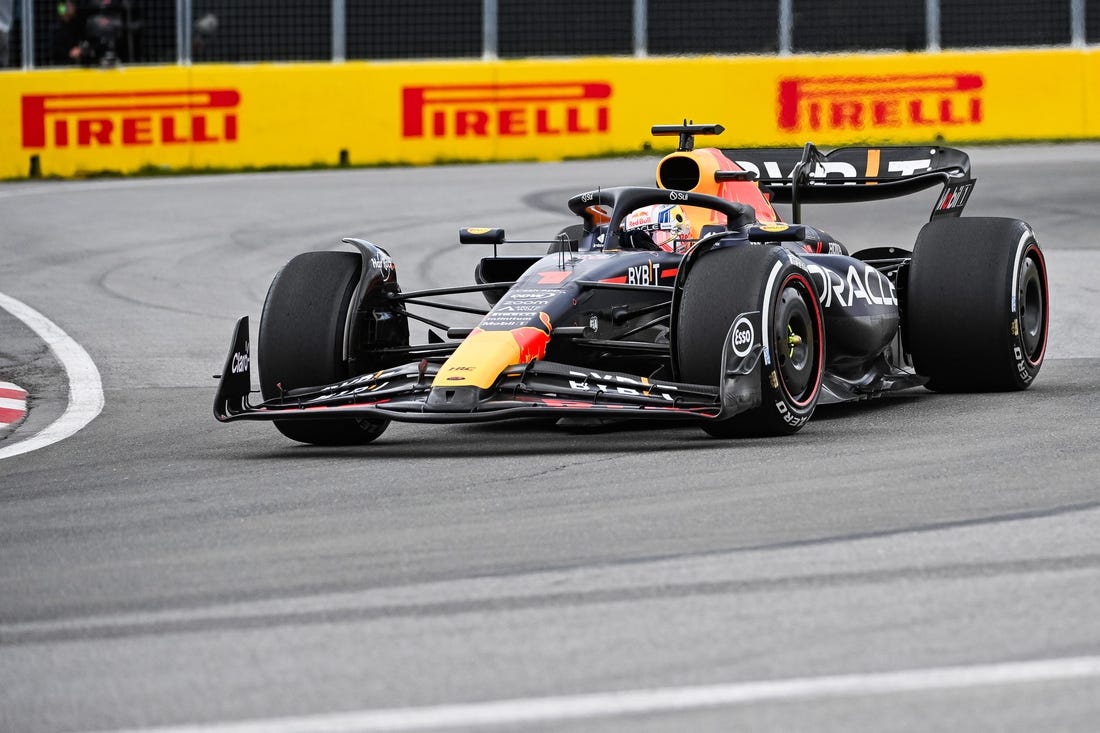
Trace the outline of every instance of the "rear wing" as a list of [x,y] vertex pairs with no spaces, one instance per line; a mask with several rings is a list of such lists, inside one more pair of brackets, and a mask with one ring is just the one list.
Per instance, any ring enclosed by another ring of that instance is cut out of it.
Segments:
[[[801,220],[801,203],[840,203],[878,200],[907,195],[940,185],[944,188],[931,214],[931,218],[960,216],[976,181],[971,175],[969,155],[954,148],[935,146],[883,147],[845,147],[824,153],[808,142],[802,150],[789,148],[723,149],[723,154],[743,169],[756,174],[758,182],[770,190],[773,202],[792,204],[792,219],[797,223]],[[717,172],[716,179],[721,181],[723,172]]]
[[[944,187],[929,218],[956,217],[960,215],[975,184],[968,155],[961,150],[940,146],[842,147],[826,153],[820,150],[811,142],[800,148],[761,148],[721,149],[722,154],[743,169],[736,171],[716,171],[715,181],[745,180],[747,171],[770,193],[772,203],[791,203],[793,223],[801,223],[801,205],[805,203],[846,203],[878,200],[911,194],[939,185]],[[722,133],[721,125],[685,125],[679,126],[655,126],[652,133],[658,135],[680,134],[680,150],[692,150],[694,135]]]

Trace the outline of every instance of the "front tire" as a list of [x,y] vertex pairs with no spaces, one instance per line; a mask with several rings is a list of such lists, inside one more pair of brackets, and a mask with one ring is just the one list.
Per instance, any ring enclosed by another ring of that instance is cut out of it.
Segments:
[[917,372],[929,378],[928,389],[945,392],[1022,390],[1030,386],[1041,368],[1046,348],[1049,316],[1046,265],[1040,248],[1028,224],[1014,219],[969,217],[932,221],[921,230],[915,246],[909,275],[905,319],[907,344]]
[[[343,354],[344,335],[351,299],[359,280],[362,258],[358,253],[338,252],[310,252],[296,256],[278,273],[270,286],[261,316],[257,349],[261,391],[265,400],[276,398],[286,390],[335,383],[350,376]],[[274,425],[285,436],[299,442],[327,446],[366,444],[378,438],[389,424],[388,420],[346,419],[276,420]]]
[[790,262],[782,248],[768,245],[743,245],[712,250],[696,261],[686,278],[676,321],[676,352],[680,378],[685,382],[718,386],[722,385],[721,362],[725,341],[738,314],[761,310],[763,327],[767,330],[765,347],[770,365],[761,360],[760,369],[762,403],[758,407],[722,420],[706,423],[703,428],[712,436],[724,438],[787,435],[797,431],[810,419],[818,400],[824,368],[824,335],[822,309],[811,280],[803,269]]

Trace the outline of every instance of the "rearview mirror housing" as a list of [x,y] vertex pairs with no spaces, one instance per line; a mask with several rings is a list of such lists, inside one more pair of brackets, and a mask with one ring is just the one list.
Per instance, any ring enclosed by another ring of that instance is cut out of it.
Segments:
[[748,240],[755,242],[795,242],[804,241],[806,236],[806,230],[804,226],[798,225],[790,225],[778,222],[771,224],[763,224],[751,226],[748,231]]
[[505,230],[501,228],[473,227],[468,227],[459,229],[459,240],[460,244],[487,244],[498,245],[504,243],[505,239]]

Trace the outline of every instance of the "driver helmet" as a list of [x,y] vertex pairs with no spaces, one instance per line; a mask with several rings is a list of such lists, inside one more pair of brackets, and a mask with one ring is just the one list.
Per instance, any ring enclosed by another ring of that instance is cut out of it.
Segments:
[[624,220],[623,230],[627,232],[645,232],[651,237],[655,245],[662,250],[672,252],[680,252],[686,250],[690,244],[692,226],[682,206],[669,204],[656,204],[635,210]]

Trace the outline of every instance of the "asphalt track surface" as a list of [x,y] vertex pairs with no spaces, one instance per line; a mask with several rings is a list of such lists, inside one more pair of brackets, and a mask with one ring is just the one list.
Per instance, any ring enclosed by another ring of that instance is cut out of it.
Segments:
[[[38,310],[86,349],[101,374],[106,406],[90,425],[63,441],[0,461],[0,730],[35,732],[198,726],[215,731],[422,730],[656,731],[661,730],[1094,730],[1100,715],[1100,388],[1098,198],[1100,145],[972,150],[978,183],[967,214],[1023,217],[1033,223],[1048,258],[1053,311],[1048,359],[1034,387],[1023,393],[944,396],[921,390],[867,404],[822,409],[796,437],[716,442],[693,427],[644,425],[582,430],[540,422],[483,426],[393,426],[375,445],[317,450],[292,444],[265,424],[216,425],[210,406],[235,317],[250,313],[255,327],[268,283],[280,265],[300,251],[338,248],[342,236],[361,236],[390,248],[405,288],[468,283],[481,249],[456,245],[459,225],[504,225],[515,238],[542,238],[566,223],[565,197],[584,189],[652,181],[652,159],[0,185],[0,292]],[[53,353],[21,322],[0,310],[0,377],[31,390],[31,415],[0,447],[31,438],[65,411],[67,382]],[[910,244],[932,201],[920,196],[884,205],[807,209],[807,215],[850,245]]]

